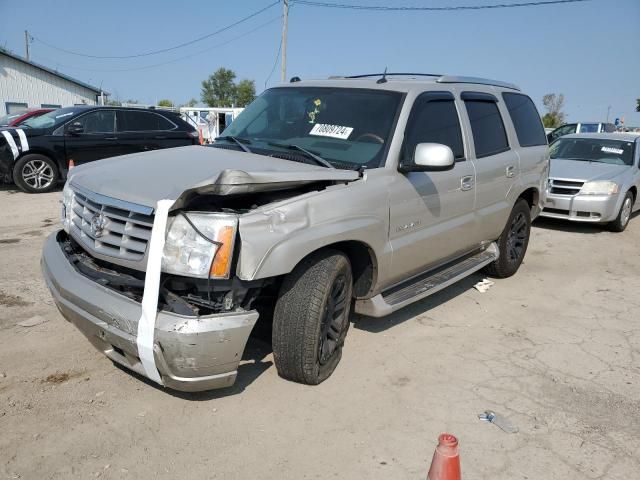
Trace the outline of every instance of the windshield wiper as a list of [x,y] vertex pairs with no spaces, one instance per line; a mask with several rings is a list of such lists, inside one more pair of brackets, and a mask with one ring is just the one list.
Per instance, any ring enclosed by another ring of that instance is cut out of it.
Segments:
[[273,146],[290,150],[296,150],[301,152],[318,163],[318,164],[323,166],[327,168],[335,168],[332,164],[318,155],[298,145],[294,144],[285,144],[274,142],[268,142],[268,146]]
[[237,137],[228,135],[224,136],[223,136],[215,138],[215,141],[224,140],[228,140],[233,142],[239,146],[242,150],[248,153],[253,153],[251,149],[245,145],[247,144],[251,144],[251,141],[247,139]]

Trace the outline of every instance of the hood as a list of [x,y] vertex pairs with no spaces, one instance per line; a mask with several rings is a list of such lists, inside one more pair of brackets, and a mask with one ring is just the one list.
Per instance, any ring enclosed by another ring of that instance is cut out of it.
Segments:
[[34,128],[18,126],[0,126],[0,131],[8,131],[12,133],[15,138],[18,138],[17,130],[22,130],[28,139],[30,137],[40,136],[46,133],[46,129],[38,128]]
[[178,199],[173,208],[179,208],[192,194],[215,195],[228,195],[287,189],[310,183],[326,181],[347,182],[356,180],[361,176],[356,171],[325,168],[266,156],[231,150],[199,146],[189,146],[122,156],[98,161],[76,167],[70,173],[71,184],[103,195],[154,208],[160,199]]
[[551,159],[549,177],[552,178],[582,181],[605,180],[611,180],[627,171],[631,167],[627,165],[616,165],[594,162],[560,159]]

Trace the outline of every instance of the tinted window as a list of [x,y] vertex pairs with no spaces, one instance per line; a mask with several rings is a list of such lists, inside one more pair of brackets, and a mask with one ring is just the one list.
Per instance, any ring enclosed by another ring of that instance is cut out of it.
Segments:
[[584,124],[580,124],[580,127],[577,133],[597,133],[600,131],[599,124],[595,123],[582,123]]
[[475,146],[476,158],[479,158],[499,153],[509,149],[507,138],[503,123],[496,103],[492,101],[487,101],[467,100],[465,103],[469,117]]
[[170,130],[175,128],[174,124],[162,116],[156,113],[141,111],[118,111],[118,131],[125,132],[145,131]]
[[82,124],[84,128],[83,133],[87,134],[98,133],[114,133],[115,111],[108,111],[98,110],[79,117],[71,122],[74,124],[78,123]]
[[410,161],[418,143],[437,143],[449,146],[452,150],[456,159],[464,159],[464,150],[458,114],[453,100],[430,100],[428,93],[418,98],[415,103],[406,130],[403,154],[405,161]]
[[524,147],[539,145],[547,145],[547,139],[539,115],[532,100],[526,95],[511,93],[503,93],[502,95],[512,120],[517,136],[520,145]]

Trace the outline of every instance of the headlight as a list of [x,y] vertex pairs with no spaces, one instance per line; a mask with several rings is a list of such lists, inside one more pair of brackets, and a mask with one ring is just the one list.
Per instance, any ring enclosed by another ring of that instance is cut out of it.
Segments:
[[619,193],[619,186],[615,182],[607,181],[594,181],[592,182],[586,182],[582,187],[579,194],[584,195],[611,195]]
[[74,194],[67,180],[63,189],[63,196],[62,203],[61,218],[65,232],[69,233],[70,229],[73,199]]
[[204,213],[181,213],[169,219],[162,261],[162,270],[167,273],[204,278],[229,278],[234,243],[237,227],[237,217],[228,215]]

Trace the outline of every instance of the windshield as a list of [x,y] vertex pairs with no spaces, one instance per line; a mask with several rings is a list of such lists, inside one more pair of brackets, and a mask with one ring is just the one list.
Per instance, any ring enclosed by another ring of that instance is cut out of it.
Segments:
[[48,128],[58,126],[71,118],[75,114],[79,112],[79,108],[69,107],[54,110],[40,116],[32,117],[21,123],[21,126],[25,126],[29,128]]
[[0,117],[0,126],[7,125],[8,125],[15,119],[23,115],[26,111],[27,110],[22,111],[10,114]]
[[249,105],[220,136],[234,136],[248,143],[252,152],[269,155],[286,152],[290,155],[300,155],[285,146],[301,147],[329,162],[337,168],[379,167],[383,161],[385,152],[402,97],[400,92],[360,89],[305,87],[282,87],[268,90]]
[[633,165],[634,142],[608,139],[582,138],[563,138],[559,139],[550,146],[550,157],[553,159],[562,159],[588,161],[595,162],[619,165]]

